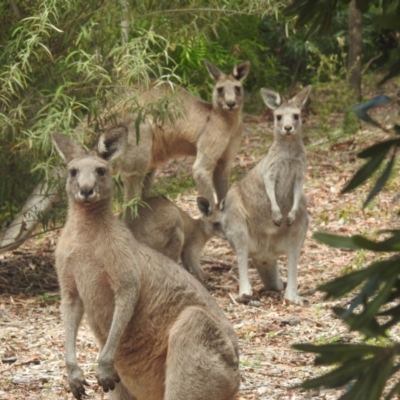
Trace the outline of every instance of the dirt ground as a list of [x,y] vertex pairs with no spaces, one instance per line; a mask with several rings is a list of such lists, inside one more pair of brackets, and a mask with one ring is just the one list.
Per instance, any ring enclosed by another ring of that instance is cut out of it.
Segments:
[[[383,228],[398,228],[397,204],[392,203],[393,194],[400,192],[396,176],[392,178],[387,188],[367,208],[361,210],[369,185],[350,194],[341,195],[340,190],[362,163],[356,157],[357,152],[376,141],[390,135],[365,125],[355,134],[342,136],[330,142],[326,135],[316,135],[317,128],[311,116],[304,124],[304,139],[307,146],[309,167],[305,186],[311,223],[299,264],[299,292],[308,302],[303,306],[287,303],[281,294],[264,292],[255,268],[250,269],[250,278],[260,303],[258,307],[241,304],[236,301],[238,290],[238,274],[235,255],[227,243],[219,239],[212,239],[206,246],[201,264],[208,277],[208,288],[234,326],[239,340],[241,355],[240,363],[242,380],[239,399],[277,399],[281,400],[324,399],[338,399],[340,392],[335,390],[307,391],[296,388],[303,380],[320,375],[326,368],[313,366],[313,356],[295,351],[290,347],[294,343],[305,342],[322,343],[359,341],[358,335],[349,332],[330,310],[333,305],[347,305],[348,299],[327,302],[315,288],[320,284],[366,264],[374,257],[368,252],[344,251],[330,248],[315,241],[312,237],[313,232],[324,231],[345,235],[360,233],[374,237],[373,233]],[[38,239],[31,239],[17,250],[0,255],[0,395],[0,399],[72,399],[66,380],[66,371],[64,363],[64,332],[60,317],[58,288],[54,267],[54,251],[60,231],[55,230]],[[236,160],[235,172],[245,173],[267,152],[272,135],[272,124],[267,115],[257,117],[246,117],[245,132],[241,151]],[[85,320],[78,333],[78,359],[90,385],[87,390],[88,399],[108,399],[97,385],[95,377],[97,346]],[[169,163],[160,173],[158,179],[166,179],[182,168],[190,168],[191,160],[183,159]],[[195,193],[193,189],[175,199],[178,205],[196,216]],[[379,114],[380,121],[389,126],[398,118],[396,106]],[[280,261],[281,273],[285,280],[287,271],[284,257]],[[400,339],[396,329],[391,333],[394,339]]]

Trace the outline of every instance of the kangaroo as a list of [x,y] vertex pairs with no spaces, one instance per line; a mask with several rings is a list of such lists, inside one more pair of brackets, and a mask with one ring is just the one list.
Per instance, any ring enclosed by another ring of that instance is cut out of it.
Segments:
[[[113,185],[109,162],[93,152],[89,154],[65,136],[54,134],[53,139],[55,146],[66,163],[68,175],[66,186],[69,204],[67,222],[59,239],[55,253],[56,267],[61,293],[61,307],[66,337],[66,362],[68,381],[73,395],[80,400],[85,393],[84,389],[85,379],[76,359],[76,342],[77,332],[84,312],[99,343],[100,351],[98,361],[97,380],[106,393],[110,391],[111,400],[228,400],[232,400],[238,391],[240,381],[237,340],[233,328],[216,302],[199,281],[170,259],[138,242],[125,224],[111,213]],[[122,150],[117,146],[113,146],[109,156],[110,162]]]
[[154,198],[144,199],[145,205],[138,207],[138,216],[134,219],[128,222],[128,226],[138,241],[162,253],[173,260],[177,262],[181,259],[183,265],[186,270],[193,272],[198,279],[203,283],[203,275],[199,260],[203,249],[208,240],[215,236],[225,238],[221,225],[221,211],[217,208],[211,209],[211,206],[207,199],[200,197],[197,198],[197,204],[199,209],[202,214],[201,218],[195,219],[190,216],[172,202],[164,198],[152,197]]
[[[220,202],[227,192],[231,167],[240,145],[243,126],[242,118],[243,96],[242,82],[249,73],[250,65],[248,61],[240,63],[233,68],[232,74],[226,75],[208,61],[204,62],[215,83],[212,103],[208,103],[179,87],[172,88],[167,84],[157,86],[143,93],[141,106],[146,106],[145,113],[162,107],[168,103],[174,103],[173,109],[181,116],[164,123],[149,117],[142,121],[138,114],[130,112],[127,103],[135,103],[135,94],[128,90],[114,106],[103,115],[102,119],[106,127],[115,124],[125,124],[129,130],[129,144],[118,161],[124,186],[124,196],[126,203],[134,197],[148,197],[151,186],[157,167],[173,157],[188,155],[196,156],[193,172],[199,194],[207,198],[214,209],[214,189]],[[18,215],[4,232],[0,234],[0,253],[17,247],[31,235],[45,213],[59,200],[56,186],[42,181],[35,189]],[[108,154],[109,135],[112,131],[106,130],[100,138],[99,149],[102,154]],[[87,135],[88,121],[76,128],[75,137]],[[140,128],[140,142],[136,143],[136,127]],[[58,171],[51,174],[55,179],[59,175]],[[157,103],[160,99],[166,102]],[[169,107],[167,115],[171,114]]]
[[[162,84],[148,90],[141,95],[141,106],[146,109],[161,99],[168,99],[178,107],[179,115],[172,120],[160,122],[148,117],[139,123],[140,138],[137,142],[136,131],[139,116],[131,113],[116,119],[117,125],[125,125],[128,130],[127,146],[123,149],[118,165],[124,186],[125,202],[135,197],[147,197],[157,168],[171,158],[182,156],[196,156],[193,166],[193,175],[199,195],[206,198],[214,209],[215,205],[214,190],[219,203],[227,193],[232,164],[240,146],[243,127],[242,107],[244,102],[242,83],[250,71],[250,62],[246,61],[236,65],[230,75],[225,74],[207,60],[205,60],[206,67],[215,84],[211,104],[194,96],[181,87],[172,87],[168,84]],[[118,130],[110,129],[100,136],[98,146],[100,154],[108,154],[109,144],[114,142],[114,135],[118,134]]]
[[264,285],[269,290],[281,291],[284,286],[279,276],[277,260],[282,253],[288,256],[288,280],[284,297],[295,303],[302,304],[303,300],[297,293],[297,265],[308,227],[308,216],[306,206],[306,199],[303,193],[303,184],[306,172],[306,153],[301,137],[301,108],[305,104],[312,86],[308,86],[287,102],[282,102],[281,97],[277,92],[263,88],[261,94],[266,105],[274,111],[274,137],[273,142],[266,156],[240,181],[230,189],[225,200],[219,207],[224,211],[222,218],[222,226],[229,242],[237,255],[239,274],[239,295],[252,295],[252,290],[248,275],[248,257],[252,258]]

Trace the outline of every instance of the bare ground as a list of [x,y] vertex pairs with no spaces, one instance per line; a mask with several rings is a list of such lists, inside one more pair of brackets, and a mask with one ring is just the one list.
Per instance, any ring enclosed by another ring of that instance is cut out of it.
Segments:
[[[359,340],[357,334],[347,332],[346,328],[329,310],[335,304],[347,305],[346,298],[335,302],[324,300],[322,294],[315,290],[318,285],[368,263],[374,257],[366,252],[344,251],[327,247],[313,240],[312,234],[317,231],[327,231],[344,235],[362,233],[374,238],[373,233],[383,228],[398,228],[397,204],[392,203],[393,194],[400,191],[394,176],[386,189],[368,208],[361,210],[368,188],[364,187],[350,194],[341,195],[340,190],[361,164],[356,158],[357,152],[377,140],[389,137],[381,131],[364,126],[354,135],[341,137],[333,143],[315,134],[316,128],[311,117],[304,127],[309,161],[308,176],[305,188],[308,200],[311,223],[299,265],[299,292],[307,301],[307,305],[299,306],[286,302],[281,294],[265,292],[255,269],[250,269],[250,277],[260,304],[259,308],[236,302],[238,287],[238,273],[234,254],[226,242],[216,239],[208,242],[201,264],[208,277],[208,287],[234,326],[240,343],[242,381],[239,399],[277,399],[281,400],[324,399],[338,399],[340,391],[330,390],[308,392],[294,387],[305,379],[317,376],[327,369],[313,366],[313,356],[292,350],[290,344],[302,342],[327,343],[335,341],[348,342]],[[59,231],[53,231],[36,240],[31,239],[18,250],[0,255],[0,385],[0,399],[72,399],[66,380],[64,361],[64,332],[60,317],[58,287],[54,269],[54,251]],[[271,122],[265,117],[248,117],[241,153],[237,158],[235,173],[245,173],[265,154],[271,139]],[[87,390],[90,399],[108,398],[97,385],[95,377],[97,346],[85,321],[78,334],[78,359],[90,385]],[[190,168],[191,160],[181,160],[168,164],[159,175],[159,179],[167,179],[183,168]],[[194,190],[181,195],[176,201],[183,208],[196,215]],[[386,125],[398,118],[395,107],[389,112],[387,107],[379,117]],[[282,276],[286,276],[285,258],[280,261]],[[399,339],[397,330],[393,330],[392,339]]]

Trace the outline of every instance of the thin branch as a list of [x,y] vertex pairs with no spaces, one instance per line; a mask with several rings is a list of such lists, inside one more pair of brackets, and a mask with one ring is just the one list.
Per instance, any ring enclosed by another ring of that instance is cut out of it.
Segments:
[[378,55],[374,57],[369,60],[364,68],[361,73],[362,76],[367,70],[372,63],[376,60],[380,58],[380,57],[384,54],[380,53]]

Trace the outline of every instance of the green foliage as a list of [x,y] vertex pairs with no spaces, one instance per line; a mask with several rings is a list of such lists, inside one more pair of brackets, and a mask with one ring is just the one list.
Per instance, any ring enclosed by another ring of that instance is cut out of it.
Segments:
[[[307,33],[306,38],[308,38],[313,34],[326,35],[331,32],[336,20],[338,10],[344,7],[346,9],[351,0],[329,0],[325,1],[315,0],[294,0],[285,10],[285,15],[296,18],[296,27],[307,27]],[[373,25],[375,32],[379,32],[380,38],[375,36],[375,40],[383,39],[388,45],[387,39],[390,34],[390,30],[399,31],[400,23],[400,2],[396,0],[394,1],[386,1],[377,3],[371,0],[357,0],[356,4],[366,17],[364,22],[367,22],[367,30],[369,31]],[[385,83],[388,80],[400,74],[400,58],[398,50],[398,45],[395,45],[397,48],[395,60],[388,73],[379,84]],[[368,42],[364,44],[371,45]],[[385,45],[381,47],[384,49]]]
[[[330,0],[326,1],[314,0],[295,0],[285,9],[285,14],[297,17],[297,26],[303,26],[307,24],[309,33],[327,34],[332,27],[336,11],[339,6],[343,5],[347,6],[351,0]],[[379,3],[379,14],[376,15],[375,20],[377,27],[381,28],[397,30],[400,25],[400,3],[396,1],[388,1]],[[369,0],[356,0],[357,7],[364,13],[376,6],[376,2]]]
[[[361,235],[345,237],[324,233],[313,234],[315,239],[332,247],[353,250],[371,251],[378,254],[387,253],[395,253],[391,257],[378,259],[366,267],[346,274],[322,285],[317,289],[326,293],[326,298],[337,298],[350,295],[352,299],[348,308],[334,307],[333,312],[347,324],[349,330],[361,332],[372,343],[388,337],[390,329],[400,322],[400,230],[388,230],[380,233],[386,236],[382,241],[371,240]],[[397,398],[400,393],[400,383],[396,374],[400,369],[398,358],[400,351],[400,344],[388,338],[385,345],[379,346],[368,344],[351,344],[347,345],[337,344],[327,345],[297,344],[292,347],[300,350],[318,354],[315,360],[315,365],[332,365],[335,369],[319,377],[302,382],[301,386],[308,389],[320,387],[328,387],[332,388],[345,387],[347,392],[339,398],[343,400],[357,399],[379,400],[385,392],[385,399]],[[358,153],[359,158],[368,160],[355,174],[342,192],[353,190],[368,180],[379,169],[382,164],[386,164],[367,197],[364,206],[380,192],[387,182],[392,171],[397,148],[400,144],[398,136],[375,144]],[[387,98],[377,96],[369,101],[353,108],[357,116],[369,123],[377,125],[376,121],[372,120],[367,113],[369,109],[388,102]],[[400,132],[400,127],[395,124],[394,131],[397,136]],[[387,383],[391,378],[395,378],[393,382]]]
[[[301,386],[308,389],[319,387],[323,387],[334,388],[346,386],[346,393],[339,398],[342,400],[375,400],[380,399],[387,381],[399,370],[399,365],[395,362],[395,358],[400,352],[400,347],[396,344],[387,347],[367,345],[330,344],[317,346],[313,345],[300,344],[292,347],[300,350],[319,354],[315,362],[318,365],[327,365],[338,364],[341,366],[320,377],[308,380]],[[389,399],[399,392],[400,385],[397,384],[392,387],[390,393],[384,398]]]
[[[346,322],[350,330],[361,332],[368,338],[386,337],[390,328],[399,323],[400,319],[400,307],[398,303],[400,296],[400,258],[397,254],[390,258],[374,262],[367,267],[340,277],[319,287],[319,290],[326,293],[326,298],[338,298],[356,292],[353,296],[349,307],[345,309],[338,307],[333,308],[334,313]],[[328,387],[332,388],[346,386],[348,391],[339,399],[365,399],[376,400],[380,399],[388,380],[399,370],[400,366],[396,358],[400,353],[400,344],[389,340],[386,346],[375,346],[367,344],[344,344],[322,345],[299,344],[292,346],[299,350],[319,354],[315,361],[315,365],[336,365],[335,369],[323,376],[305,381],[301,386],[305,388]],[[400,231],[390,231],[390,237],[380,242],[373,242],[362,236],[344,237],[319,233],[314,235],[316,239],[333,247],[370,250],[377,252],[385,252],[389,251],[398,253],[400,249]],[[399,391],[400,383],[395,383],[386,399],[390,399]]]
[[[400,308],[398,304],[400,296],[400,260],[399,256],[400,244],[400,231],[389,231],[386,238],[378,243],[360,235],[345,237],[319,233],[314,235],[316,239],[331,246],[355,250],[359,249],[377,252],[394,252],[395,256],[374,262],[367,267],[345,275],[319,287],[325,293],[327,298],[338,298],[342,296],[352,294],[350,305],[347,309],[337,307],[333,309],[336,315],[347,323],[349,329],[361,332],[368,338],[376,339],[388,335],[389,329],[400,322]],[[400,343],[389,341],[386,346],[374,346],[369,344],[349,345],[334,344],[321,346],[306,344],[293,345],[296,349],[318,354],[315,365],[331,365],[335,367],[332,371],[322,376],[305,381],[301,386],[305,388],[330,387],[346,387],[346,392],[340,399],[379,400],[386,391],[386,399],[390,399],[400,394],[400,383],[397,376],[389,389],[386,384],[399,370],[398,356],[400,352]],[[347,192],[354,189],[365,182],[380,169],[381,171],[363,206],[365,206],[379,193],[388,181],[393,169],[397,147],[400,143],[396,135],[393,138],[376,144],[361,152],[358,157],[368,159],[342,191]],[[308,26],[308,35],[315,33],[325,34],[329,32],[336,15],[335,11],[342,5],[347,5],[349,1],[339,1],[294,0],[286,10],[288,15],[297,15],[297,26]],[[400,25],[400,2],[380,2],[377,12],[372,19],[378,27],[397,30]],[[387,101],[380,96],[354,108],[355,115],[368,123],[381,126],[367,114],[368,109]],[[400,63],[396,60],[381,84],[400,73]],[[357,5],[364,13],[370,9],[374,9],[373,3],[368,0],[357,0]],[[400,126],[395,126],[394,130],[397,135],[400,131]]]

